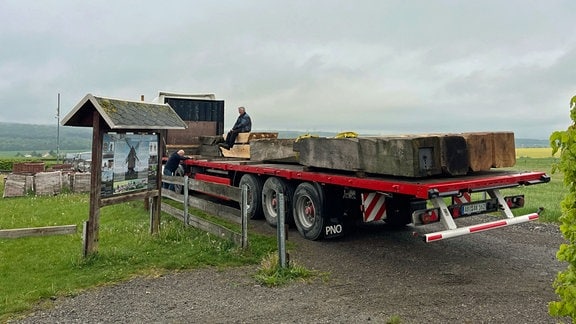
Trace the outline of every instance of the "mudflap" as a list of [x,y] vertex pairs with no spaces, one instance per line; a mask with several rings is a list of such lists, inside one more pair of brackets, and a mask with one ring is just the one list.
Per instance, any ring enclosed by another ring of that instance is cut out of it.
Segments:
[[326,222],[324,228],[324,237],[328,239],[340,237],[344,236],[344,224],[341,220],[341,218],[335,217],[330,217],[326,219]]
[[345,226],[344,218],[345,214],[344,210],[345,210],[344,200],[342,198],[342,194],[341,189],[332,187],[325,187],[324,190],[325,196],[329,198],[330,203],[324,202],[324,207],[326,211],[324,218],[324,238],[329,239],[341,237],[345,235],[347,226]]

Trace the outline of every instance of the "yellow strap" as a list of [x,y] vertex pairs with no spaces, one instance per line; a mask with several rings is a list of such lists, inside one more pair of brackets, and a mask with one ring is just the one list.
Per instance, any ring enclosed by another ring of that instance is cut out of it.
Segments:
[[315,138],[319,137],[316,135],[312,135],[308,133],[307,134],[301,135],[296,138],[295,142],[297,142],[301,139],[310,138]]
[[341,132],[334,137],[337,138],[357,138],[358,136],[358,134],[354,132]]

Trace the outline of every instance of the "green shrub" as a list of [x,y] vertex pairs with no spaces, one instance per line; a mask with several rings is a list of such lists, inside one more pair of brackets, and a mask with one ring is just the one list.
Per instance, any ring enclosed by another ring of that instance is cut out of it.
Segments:
[[556,294],[560,297],[560,301],[554,301],[549,304],[549,311],[551,315],[569,317],[576,323],[576,95],[571,99],[570,106],[570,117],[573,122],[566,131],[556,131],[550,137],[550,141],[554,154],[560,151],[560,160],[553,167],[552,171],[561,171],[564,175],[564,184],[568,190],[568,192],[561,204],[562,214],[560,218],[560,230],[568,242],[561,245],[557,254],[557,258],[568,263],[568,268],[557,275],[554,285]]

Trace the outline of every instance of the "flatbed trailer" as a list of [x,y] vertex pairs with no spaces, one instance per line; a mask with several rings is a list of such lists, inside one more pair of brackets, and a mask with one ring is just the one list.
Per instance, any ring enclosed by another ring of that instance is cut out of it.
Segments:
[[[499,190],[549,182],[549,176],[543,172],[524,172],[495,169],[463,176],[414,178],[397,177],[311,168],[296,164],[278,164],[245,160],[193,158],[182,162],[177,174],[186,175],[197,181],[240,187],[246,186],[248,193],[248,217],[253,218],[265,218],[270,225],[276,226],[278,217],[278,205],[280,194],[284,196],[287,223],[293,223],[304,238],[314,240],[343,236],[356,219],[365,222],[383,221],[394,226],[414,225],[421,226],[440,222],[445,229],[441,231],[422,235],[426,243],[539,219],[537,213],[515,216],[510,209],[524,206],[524,195],[504,197]],[[458,228],[456,219],[464,217],[500,211],[501,217],[496,221]]]

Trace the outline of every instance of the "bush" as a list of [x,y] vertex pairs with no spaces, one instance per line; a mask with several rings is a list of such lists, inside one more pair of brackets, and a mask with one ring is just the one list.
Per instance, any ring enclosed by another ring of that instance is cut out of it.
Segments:
[[570,106],[570,116],[573,122],[566,131],[556,131],[550,137],[550,141],[554,155],[560,150],[560,159],[558,163],[553,166],[552,172],[559,171],[564,174],[564,184],[568,190],[568,193],[562,202],[562,212],[560,230],[568,242],[561,245],[557,254],[557,258],[561,261],[568,262],[568,268],[558,274],[554,284],[556,294],[560,297],[560,301],[551,302],[549,305],[549,311],[552,316],[564,316],[571,317],[572,321],[576,323],[576,95],[571,99]]

